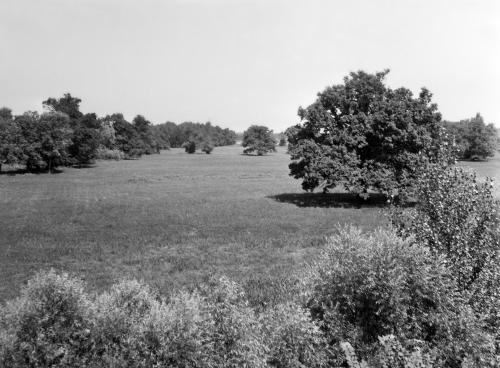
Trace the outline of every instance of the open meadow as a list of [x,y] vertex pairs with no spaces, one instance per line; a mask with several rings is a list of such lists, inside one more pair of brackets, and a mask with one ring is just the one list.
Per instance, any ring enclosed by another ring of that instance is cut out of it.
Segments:
[[[264,156],[241,155],[241,146],[218,147],[211,155],[201,154],[187,155],[182,149],[174,149],[137,160],[115,161],[101,161],[91,168],[79,169],[67,168],[60,174],[4,174],[0,176],[0,221],[2,228],[0,240],[0,301],[16,296],[20,286],[37,270],[51,268],[69,271],[83,277],[94,288],[101,289],[123,277],[141,279],[165,292],[180,287],[193,285],[212,275],[225,274],[246,284],[256,282],[263,285],[273,279],[284,277],[313,256],[327,235],[335,232],[340,224],[354,224],[368,230],[386,222],[382,212],[382,204],[376,202],[358,203],[339,193],[326,196],[305,194],[300,187],[300,182],[288,176],[289,157],[281,146],[277,153]],[[490,175],[500,182],[500,160],[498,156],[488,162],[462,162],[461,165],[473,167],[482,176]]]
[[137,160],[113,161],[100,161],[94,167],[82,169],[66,168],[59,174],[4,174],[0,176],[0,280],[0,301],[16,296],[21,285],[38,270],[52,268],[69,271],[84,278],[89,285],[99,290],[124,277],[141,279],[165,292],[174,288],[193,285],[211,275],[224,274],[246,284],[264,285],[271,280],[287,276],[316,253],[325,236],[335,231],[340,224],[355,224],[367,230],[386,223],[377,201],[360,204],[339,193],[326,197],[304,194],[298,181],[288,176],[289,157],[281,146],[277,153],[261,156],[245,156],[239,146],[217,147],[212,154],[186,154],[182,149],[174,149]]

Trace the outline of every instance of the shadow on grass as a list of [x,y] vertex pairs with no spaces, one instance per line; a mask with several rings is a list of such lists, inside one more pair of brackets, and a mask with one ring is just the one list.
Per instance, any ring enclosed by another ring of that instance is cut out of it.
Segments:
[[59,169],[53,169],[49,172],[48,170],[35,170],[31,171],[24,169],[2,169],[2,171],[0,171],[0,176],[3,175],[12,176],[30,174],[37,174],[35,175],[44,174],[59,174],[63,172],[63,170]]
[[280,202],[293,204],[299,207],[320,207],[327,208],[331,207],[338,208],[361,208],[378,207],[380,208],[388,206],[387,196],[377,193],[371,193],[366,200],[356,194],[346,193],[285,193],[267,197]]

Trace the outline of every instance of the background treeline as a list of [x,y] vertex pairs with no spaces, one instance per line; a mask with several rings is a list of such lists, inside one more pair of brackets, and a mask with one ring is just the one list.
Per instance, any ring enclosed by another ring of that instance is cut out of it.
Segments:
[[176,124],[172,122],[166,122],[166,123],[155,125],[153,129],[155,133],[155,137],[162,148],[172,147],[173,148],[183,147],[186,142],[192,141],[196,143],[196,145],[201,147],[205,143],[209,143],[214,147],[232,145],[236,143],[236,133],[228,128],[224,129],[218,126],[213,126],[211,122],[201,123],[185,122],[180,124]]
[[447,130],[449,135],[454,138],[457,146],[459,158],[465,160],[483,160],[494,156],[495,152],[500,146],[500,142],[497,130],[492,123],[486,125],[483,118],[478,112],[475,117],[455,122],[443,121],[444,126]]
[[153,154],[170,147],[179,147],[191,139],[198,145],[204,144],[211,147],[234,144],[236,136],[234,132],[211,124],[185,123],[178,125],[170,122],[155,126],[142,115],[138,115],[129,123],[120,112],[100,118],[94,113],[83,114],[80,110],[81,99],[74,97],[68,93],[59,99],[50,98],[43,102],[45,112],[41,114],[31,111],[14,117],[11,110],[5,107],[0,109],[0,171],[2,164],[23,166],[29,171],[51,170],[58,166],[88,165],[96,159],[114,159],[137,158],[144,154]]

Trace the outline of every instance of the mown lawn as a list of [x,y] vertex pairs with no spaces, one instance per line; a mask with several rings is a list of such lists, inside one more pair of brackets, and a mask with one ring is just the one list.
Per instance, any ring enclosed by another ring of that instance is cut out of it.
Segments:
[[[261,157],[241,155],[242,147],[215,148],[212,155],[199,154],[189,155],[178,148],[134,161],[104,161],[89,169],[66,169],[60,174],[24,174],[0,176],[0,301],[16,296],[21,285],[37,270],[51,267],[72,272],[84,278],[91,287],[101,289],[123,277],[141,279],[167,293],[174,288],[194,285],[212,275],[225,274],[242,282],[263,278],[284,278],[316,254],[325,236],[332,233],[342,224],[353,224],[369,229],[386,223],[381,206],[377,199],[361,204],[340,193],[327,196],[303,194],[299,182],[288,176],[288,156],[282,148],[277,153]],[[492,167],[498,168],[498,159]]]

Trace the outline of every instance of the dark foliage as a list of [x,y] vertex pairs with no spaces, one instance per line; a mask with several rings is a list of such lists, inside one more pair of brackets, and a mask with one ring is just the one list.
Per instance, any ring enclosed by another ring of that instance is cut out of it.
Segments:
[[437,133],[441,117],[437,110],[437,106],[431,103],[431,93],[424,88],[416,99],[407,88],[390,89],[383,83],[388,70],[374,74],[369,74],[362,71],[352,73],[344,79],[344,83],[330,87],[319,93],[316,102],[305,109],[299,107],[299,113],[302,123],[288,129],[287,135],[292,162],[289,166],[291,176],[302,180],[302,188],[311,191],[319,187],[325,191],[340,185],[354,193],[364,193],[372,189],[388,194],[394,194],[398,189],[410,186],[418,175],[416,164],[424,158],[421,153],[431,146]]
[[444,122],[444,125],[448,133],[455,141],[458,147],[459,158],[466,160],[483,160],[494,156],[496,150],[498,145],[498,133],[493,124],[486,125],[482,116],[478,113],[474,118],[463,120],[457,123],[449,122]]
[[231,145],[235,144],[236,140],[236,134],[234,131],[227,129],[223,129],[218,126],[214,126],[209,122],[203,124],[199,123],[185,122],[178,125],[172,122],[165,122],[167,123],[157,125],[153,127],[155,134],[162,148],[171,147],[175,148],[182,147],[185,142],[189,140],[195,141],[196,145],[202,147],[205,142],[210,142],[215,147]]

